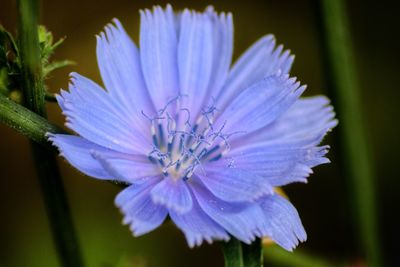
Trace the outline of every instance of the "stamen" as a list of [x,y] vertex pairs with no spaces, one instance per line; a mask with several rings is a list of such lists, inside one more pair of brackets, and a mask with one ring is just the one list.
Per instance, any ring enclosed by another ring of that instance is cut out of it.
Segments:
[[196,132],[199,126],[197,123],[196,123],[193,128],[192,127],[191,134],[190,133],[189,137],[186,142],[186,145],[189,145],[192,140],[194,134],[195,136],[196,134]]
[[[151,132],[153,144],[153,150],[149,153],[148,157],[151,162],[159,166],[164,177],[171,177],[175,179],[189,180],[198,168],[205,173],[202,163],[208,161],[216,161],[222,158],[229,151],[230,147],[228,140],[234,133],[228,134],[223,132],[227,123],[225,121],[218,129],[214,129],[214,119],[217,109],[214,104],[202,109],[197,120],[193,120],[189,109],[180,107],[180,95],[166,102],[168,103],[152,117],[142,113],[151,123]],[[173,110],[167,108],[174,103]],[[220,139],[217,144],[217,139]]]
[[182,154],[184,149],[183,150],[184,146],[184,141],[185,137],[186,136],[182,135],[180,137],[179,147],[178,151],[181,152],[181,155],[184,155]]
[[176,162],[175,170],[178,171],[181,165],[181,163],[179,159],[177,163]]
[[150,156],[148,156],[148,158],[150,161],[151,162],[154,164],[157,164],[158,162],[154,157]]
[[190,167],[186,172],[183,178],[184,181],[188,180],[193,174],[194,170],[194,167]]
[[[167,112],[167,125],[168,137],[167,152],[171,154],[172,152],[173,146],[175,141],[176,131],[176,124],[175,122],[169,114]],[[176,117],[178,117],[177,115]]]
[[153,143],[155,147],[158,147],[158,141],[154,125],[152,123],[151,127],[151,131]]
[[179,110],[184,111],[185,111],[187,115],[186,122],[185,120],[185,125],[189,126],[190,129],[191,127],[190,120],[191,116],[190,118],[190,113],[189,109],[185,108],[182,108]]
[[205,148],[204,147],[198,156],[199,160],[201,160],[203,156],[207,153],[207,149]]
[[219,160],[220,158],[221,160],[222,154],[221,153],[219,154],[218,155],[214,157],[209,160],[210,162]]
[[159,140],[159,147],[162,148],[163,148],[165,144],[164,139],[163,127],[161,123],[158,124]]
[[172,103],[177,102],[178,102],[178,101],[181,96],[179,95],[169,100],[163,108],[158,111],[158,113],[162,115]]
[[220,145],[217,145],[215,146],[206,152],[203,156],[204,160],[205,159],[210,155],[216,151],[220,148]]
[[172,152],[173,144],[174,136],[170,137],[172,138],[169,138],[167,146],[167,152],[170,153]]
[[164,161],[161,159],[159,159],[159,162],[161,166],[162,167],[166,166],[165,165]]

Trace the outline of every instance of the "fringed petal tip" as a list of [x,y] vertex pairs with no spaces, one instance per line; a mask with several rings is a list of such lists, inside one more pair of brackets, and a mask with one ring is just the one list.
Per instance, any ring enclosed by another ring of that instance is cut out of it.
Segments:
[[210,245],[214,243],[215,242],[221,241],[224,242],[228,242],[231,238],[227,233],[226,236],[201,236],[203,235],[192,236],[194,237],[190,236],[190,237],[185,235],[186,240],[189,247],[189,248],[194,249],[192,248],[200,247],[205,242]]
[[223,88],[223,90],[220,90],[218,96],[220,108],[223,108],[245,89],[266,77],[273,75],[288,74],[294,60],[294,56],[290,54],[290,50],[283,50],[283,46],[281,45],[276,46],[276,41],[272,33],[264,36],[254,43],[235,63],[231,69],[226,83]]
[[46,132],[45,135],[45,136],[49,141],[53,143],[54,138],[55,134],[50,132]]
[[153,202],[150,195],[150,190],[159,182],[159,178],[153,177],[145,182],[138,184],[131,185],[119,193],[115,199],[115,203],[124,215],[123,224],[129,224],[132,232],[135,236],[139,236],[149,232],[155,229],[161,225],[169,214],[166,208]]
[[269,237],[280,246],[289,251],[293,251],[294,248],[298,246],[299,242],[304,242],[308,238],[297,211],[289,201],[277,194],[271,197],[267,197],[260,201],[260,205],[266,217],[267,225],[265,235]]
[[148,233],[156,229],[158,226],[155,227],[148,224],[147,222],[136,219],[129,216],[124,216],[122,223],[124,225],[128,225],[131,233],[133,237],[139,237]]

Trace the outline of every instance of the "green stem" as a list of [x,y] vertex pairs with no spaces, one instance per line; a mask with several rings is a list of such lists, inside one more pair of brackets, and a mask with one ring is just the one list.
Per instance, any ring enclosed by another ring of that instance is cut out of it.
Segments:
[[[51,228],[57,251],[63,267],[82,267],[83,263],[78,244],[69,208],[54,152],[32,142],[32,149],[36,168],[43,196],[49,219]],[[42,74],[42,70],[38,38],[38,0],[18,0],[18,15],[19,21],[18,36],[23,83],[24,104],[29,109],[46,119],[45,96]],[[42,119],[40,127],[44,124]],[[10,109],[10,114],[14,111]]]
[[360,102],[360,88],[357,78],[354,55],[352,51],[348,20],[346,14],[345,1],[341,0],[323,0],[321,13],[324,19],[326,43],[329,61],[332,72],[332,76],[338,99],[338,108],[341,125],[341,129],[346,152],[345,159],[348,164],[349,177],[352,179],[352,184],[351,193],[355,201],[355,213],[357,216],[358,228],[361,239],[361,243],[367,256],[368,266],[382,266],[382,261],[378,235],[377,230],[376,199],[374,189],[374,171],[366,135],[366,130],[363,124],[363,113]]
[[57,126],[50,123],[44,118],[24,107],[7,98],[5,95],[0,94],[0,122],[1,122],[16,130],[37,143],[48,148],[55,149],[47,139],[45,135],[47,132],[54,133],[67,133]]
[[334,267],[347,266],[343,264],[332,263],[332,261],[328,261],[324,259],[315,256],[307,254],[297,249],[293,252],[288,252],[277,246],[273,245],[268,247],[264,249],[265,261],[274,265],[274,266],[293,267],[291,266],[302,267]]
[[224,256],[225,263],[225,267],[263,267],[263,259],[261,241],[260,239],[256,239],[251,245],[247,245],[242,243],[238,240],[232,237],[229,242],[221,242],[221,245]]
[[20,56],[23,80],[23,89],[25,104],[28,108],[41,116],[46,117],[46,112],[44,98],[44,90],[42,76],[42,69],[40,57],[40,50],[38,38],[38,1],[34,0],[19,0],[18,3],[19,18],[18,37],[18,42],[20,50]]
[[228,242],[221,242],[221,247],[223,252],[225,264],[225,267],[244,267],[243,258],[243,252],[241,246],[241,242],[238,240],[232,237],[230,241]]
[[253,243],[249,245],[243,244],[242,245],[244,264],[245,267],[262,267],[263,265],[263,252],[262,243],[261,239],[257,238]]

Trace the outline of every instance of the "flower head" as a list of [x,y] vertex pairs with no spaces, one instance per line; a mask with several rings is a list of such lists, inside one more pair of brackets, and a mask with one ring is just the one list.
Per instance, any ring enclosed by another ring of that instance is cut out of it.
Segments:
[[62,90],[57,99],[67,120],[66,125],[80,136],[51,134],[50,139],[70,163],[85,174],[100,179],[115,179],[129,184],[116,198],[115,202],[124,215],[124,223],[129,224],[134,235],[142,235],[159,227],[168,216],[183,231],[190,246],[199,245],[204,241],[227,240],[232,236],[248,244],[257,237],[267,236],[286,249],[291,250],[307,237],[296,210],[287,200],[275,193],[274,188],[294,182],[305,182],[313,167],[327,162],[327,146],[318,146],[324,136],[336,123],[332,109],[326,97],[299,98],[306,88],[288,75],[294,57],[276,45],[273,36],[268,35],[260,39],[231,66],[233,43],[233,26],[231,14],[218,14],[210,7],[202,13],[186,10],[178,14],[168,7],[141,11],[140,50],[131,40],[117,19],[97,37],[97,58],[105,89],[85,77],[73,72],[69,92]]

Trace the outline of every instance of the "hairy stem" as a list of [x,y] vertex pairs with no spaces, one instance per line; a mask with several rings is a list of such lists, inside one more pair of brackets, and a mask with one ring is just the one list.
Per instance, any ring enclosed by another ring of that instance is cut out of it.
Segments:
[[244,267],[243,258],[243,253],[240,241],[234,238],[231,238],[231,240],[225,243],[226,242],[221,242],[221,245],[224,257],[225,265],[225,267]]
[[263,267],[263,258],[261,240],[257,238],[252,244],[248,245],[244,244],[231,236],[231,240],[228,242],[221,242],[221,245],[224,256],[225,263],[225,267]]
[[5,124],[21,133],[33,141],[43,146],[51,149],[56,150],[47,139],[45,135],[47,132],[54,133],[66,133],[65,131],[57,126],[52,124],[42,117],[22,106],[9,99],[5,95],[0,94],[0,122]]
[[[17,129],[23,125],[28,124],[28,132],[36,137],[37,141],[45,142],[43,133],[38,134],[38,132],[33,133],[33,129],[41,131],[48,130],[49,125],[45,123],[46,114],[45,103],[45,95],[42,74],[42,69],[40,57],[40,50],[38,38],[38,18],[39,4],[37,0],[18,0],[18,19],[19,17],[18,37],[23,80],[22,82],[23,88],[24,104],[28,108],[39,115],[29,117],[40,123],[35,124],[25,118],[26,121],[15,113],[22,110],[26,113],[22,108],[16,108],[5,98],[1,99],[2,103],[9,104],[1,107],[7,111],[7,115],[20,120],[21,124],[12,126]],[[37,143],[32,142],[32,150],[39,180],[56,248],[63,267],[82,267],[83,263],[78,244],[62,180],[59,171],[54,152],[45,148]],[[5,120],[11,125],[13,120]],[[40,116],[44,117],[41,119],[37,118]]]

